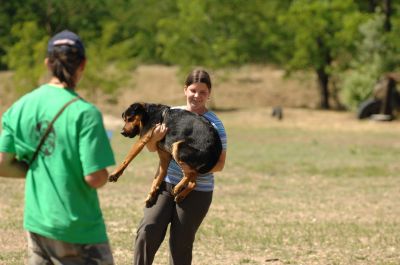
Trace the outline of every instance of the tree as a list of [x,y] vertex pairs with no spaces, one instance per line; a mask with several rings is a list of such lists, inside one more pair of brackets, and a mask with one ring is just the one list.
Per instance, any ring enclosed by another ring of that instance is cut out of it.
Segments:
[[293,42],[287,45],[292,45],[290,57],[286,66],[289,71],[298,70],[310,69],[314,71],[317,77],[320,94],[320,108],[325,109],[330,109],[330,97],[329,84],[331,76],[331,71],[335,63],[339,62],[341,58],[346,58],[345,54],[347,54],[354,48],[353,43],[356,38],[357,26],[362,20],[362,15],[358,12],[357,7],[351,0],[323,0],[319,1],[299,0],[293,2],[287,13],[281,16],[281,25],[286,27],[293,37]]

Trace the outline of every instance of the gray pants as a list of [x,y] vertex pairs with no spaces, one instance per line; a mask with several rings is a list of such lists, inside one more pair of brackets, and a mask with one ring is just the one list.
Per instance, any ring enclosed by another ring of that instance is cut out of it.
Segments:
[[114,263],[110,247],[108,243],[92,244],[74,244],[52,239],[30,232],[27,233],[28,242],[28,265],[53,265],[51,264],[59,265],[85,265],[89,264],[98,265],[113,265]]
[[170,236],[169,240],[170,256],[170,265],[190,265],[192,260],[192,251],[195,235],[199,227],[207,213],[212,200],[212,192],[207,192],[193,191],[179,204],[175,203],[174,198],[171,194],[174,185],[163,182],[159,190],[155,203],[150,207],[144,209],[144,216],[138,228],[137,233],[134,250],[134,265],[151,265],[155,255],[165,237],[168,225],[170,224]]

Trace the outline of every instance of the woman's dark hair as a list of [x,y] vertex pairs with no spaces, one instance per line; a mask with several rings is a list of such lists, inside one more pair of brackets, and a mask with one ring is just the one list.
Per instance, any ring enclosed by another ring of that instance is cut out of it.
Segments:
[[57,77],[61,82],[66,83],[69,88],[73,88],[76,86],[75,79],[75,74],[81,64],[85,59],[85,57],[78,48],[68,45],[60,45],[54,47],[52,51],[47,54],[47,57],[49,61],[49,65],[53,76]]
[[199,69],[195,69],[197,70],[193,70],[187,77],[185,82],[185,86],[187,86],[187,87],[194,83],[205,83],[210,91],[211,91],[212,86],[211,84],[211,80],[209,75],[205,70]]

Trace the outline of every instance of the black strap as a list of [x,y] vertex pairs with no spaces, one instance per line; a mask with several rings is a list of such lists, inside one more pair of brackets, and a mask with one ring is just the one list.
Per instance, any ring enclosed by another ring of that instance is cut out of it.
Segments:
[[53,125],[57,119],[68,106],[79,99],[80,99],[80,97],[76,97],[66,103],[64,105],[58,112],[53,119],[49,124],[37,147],[35,152],[29,163],[29,165],[31,165],[38,155],[42,146],[44,143],[47,137],[50,133],[53,127]]

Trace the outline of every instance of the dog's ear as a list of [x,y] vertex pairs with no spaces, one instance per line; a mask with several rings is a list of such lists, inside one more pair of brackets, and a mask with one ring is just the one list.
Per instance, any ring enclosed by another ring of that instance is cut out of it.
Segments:
[[145,108],[144,104],[140,103],[135,103],[131,105],[129,109],[134,112],[135,115],[142,114],[145,112]]
[[145,110],[143,105],[139,103],[135,103],[131,105],[122,113],[122,117],[125,121],[126,118],[131,117],[142,114]]
[[135,115],[139,115],[141,116],[141,120],[142,122],[146,122],[148,119],[148,112],[147,114],[148,109],[148,105],[145,103],[136,103],[131,106],[134,106],[135,111]]
[[131,119],[135,116],[140,116],[140,118],[143,122],[143,120],[147,120],[148,117],[145,104],[141,103],[135,103],[131,105],[130,105],[126,111],[122,113],[122,117],[124,120]]

